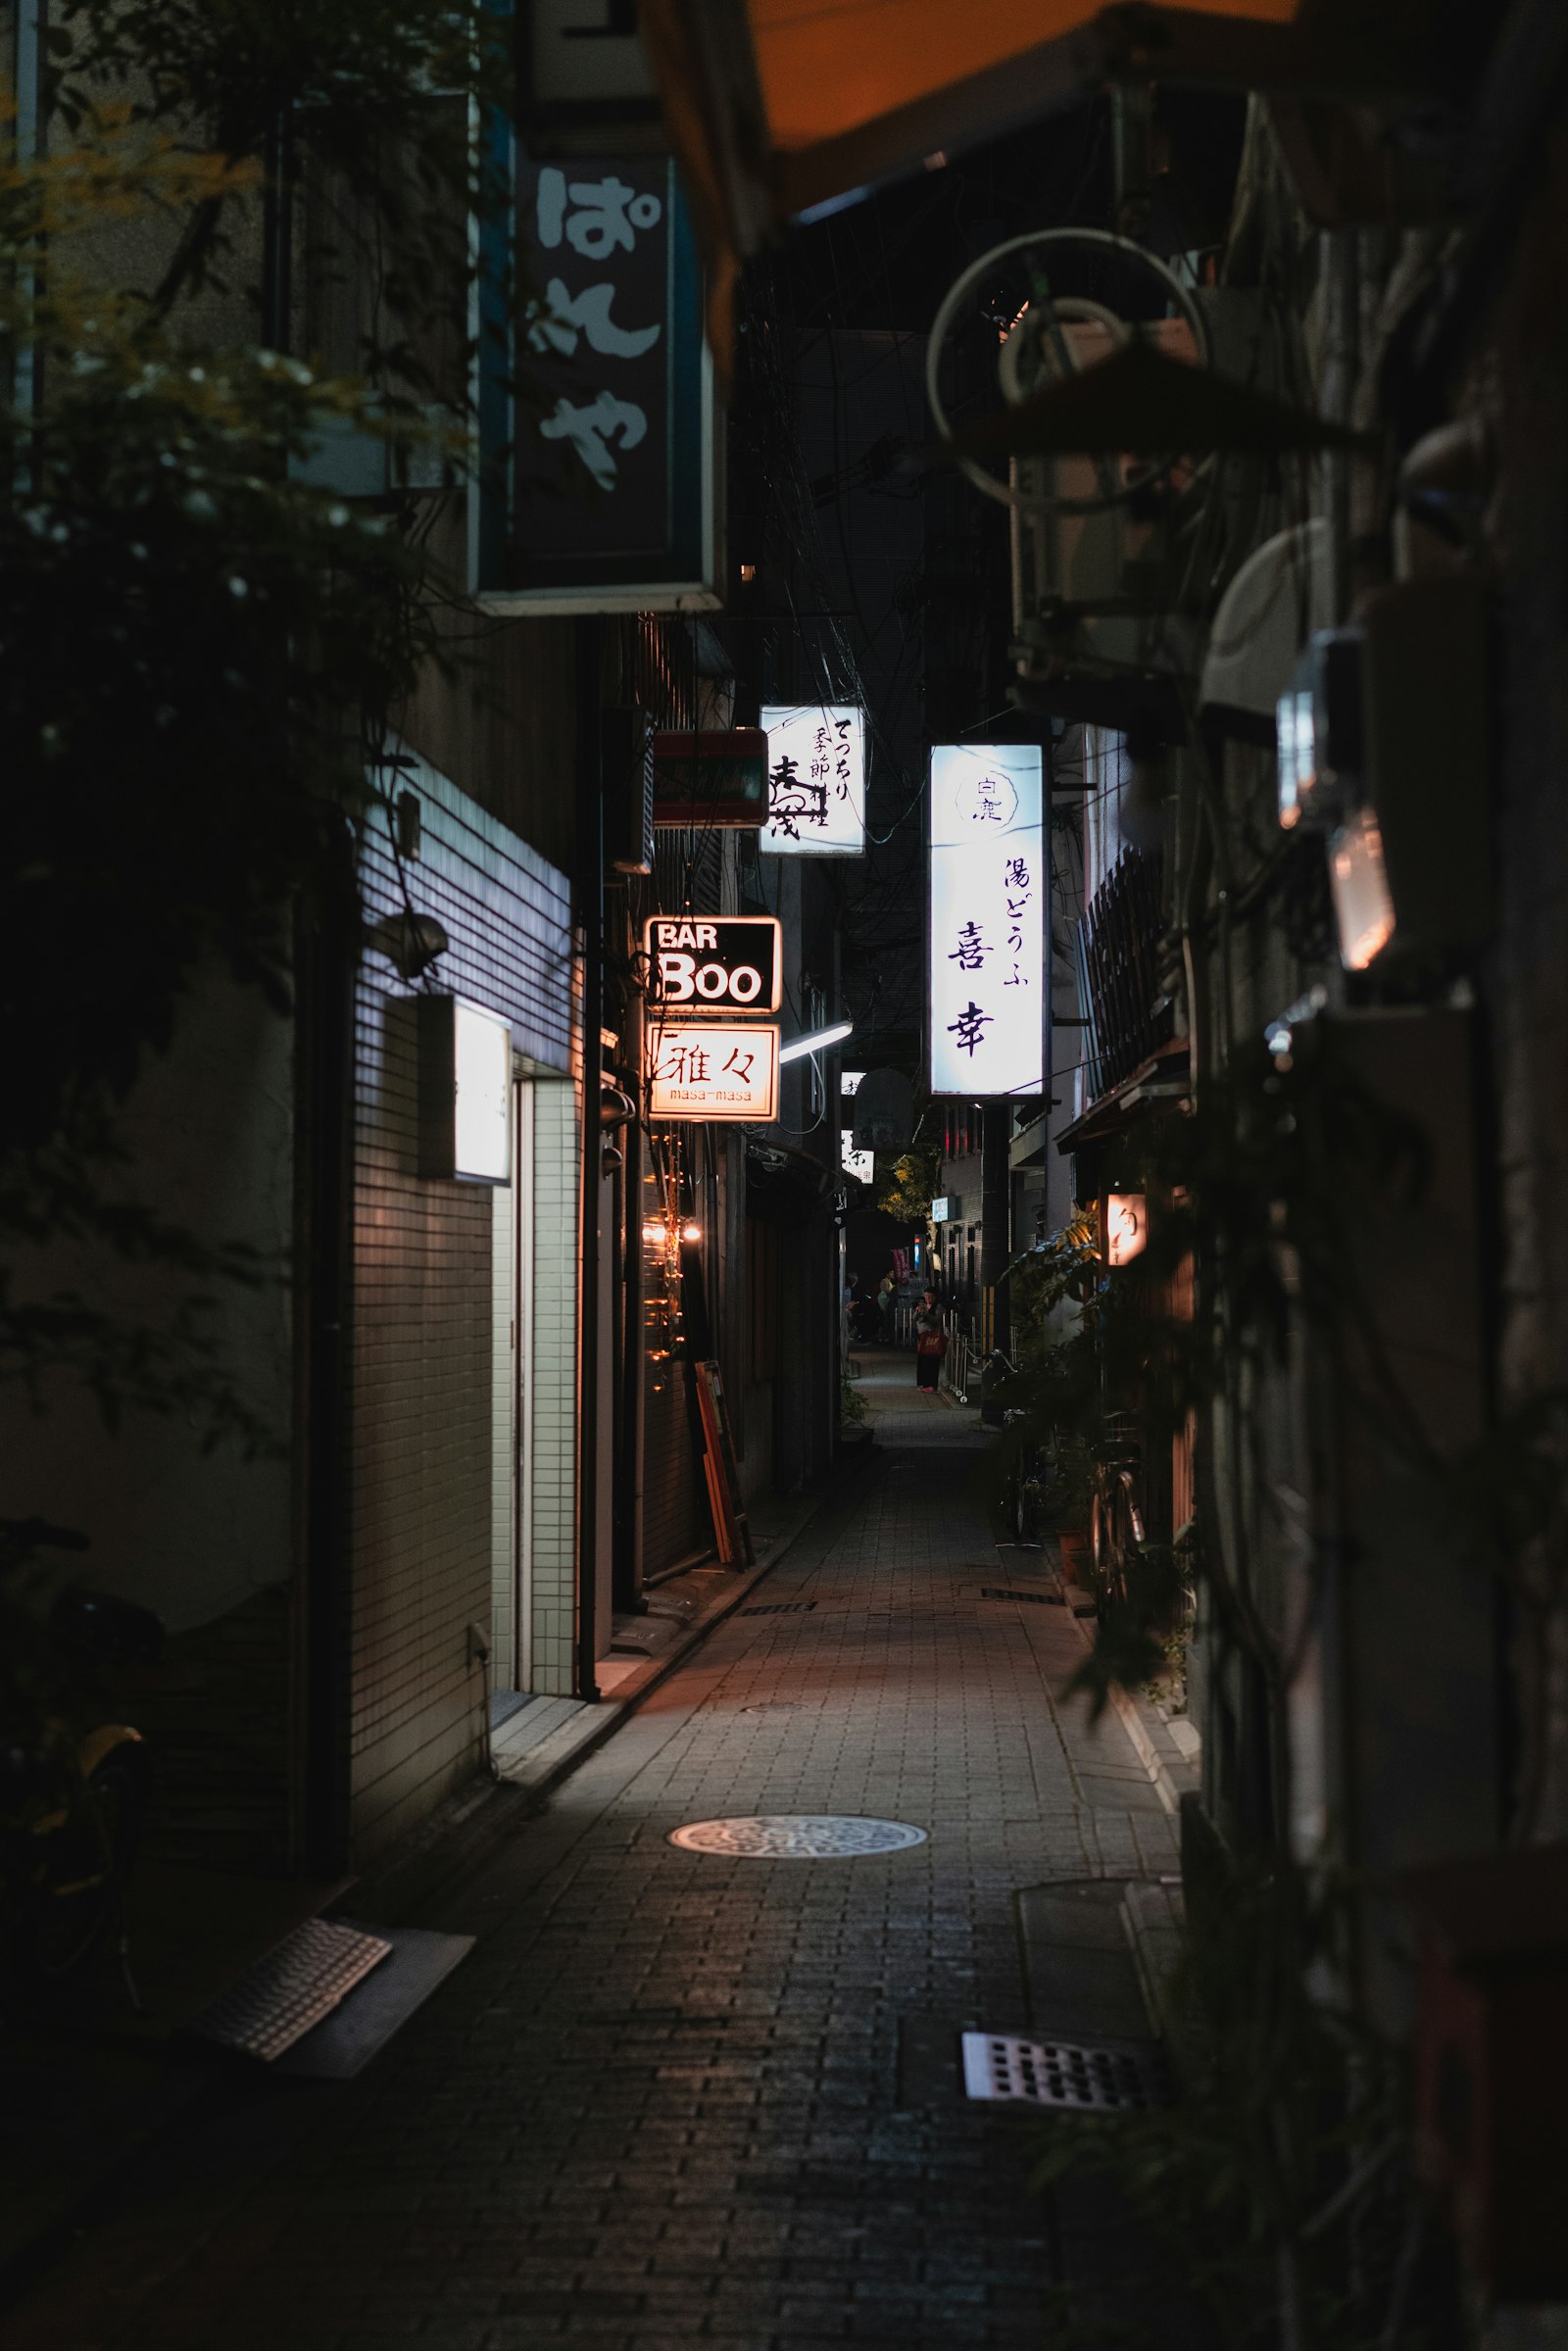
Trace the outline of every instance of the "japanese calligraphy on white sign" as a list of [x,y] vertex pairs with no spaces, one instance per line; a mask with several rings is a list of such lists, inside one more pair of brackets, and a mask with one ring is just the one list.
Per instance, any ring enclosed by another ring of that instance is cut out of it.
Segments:
[[855,1147],[853,1127],[843,1127],[841,1131],[841,1165],[844,1171],[861,1182],[868,1184],[874,1181],[875,1165],[874,1151]]
[[1038,746],[962,746],[934,747],[930,774],[930,1088],[933,1095],[972,1098],[1043,1092],[1043,955],[1047,885],[1043,826],[1042,754]]
[[760,850],[773,854],[860,856],[864,850],[864,722],[862,710],[853,706],[766,707],[760,711],[761,724],[768,737],[769,821],[759,837]]
[[651,1119],[742,1119],[765,1124],[776,1118],[780,1031],[776,1025],[723,1024],[706,1020],[689,1026],[665,1025],[649,1032],[649,1115]]

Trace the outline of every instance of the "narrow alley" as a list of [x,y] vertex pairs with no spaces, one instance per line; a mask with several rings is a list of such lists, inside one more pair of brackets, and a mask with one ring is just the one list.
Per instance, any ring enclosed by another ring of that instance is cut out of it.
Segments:
[[[1055,1696],[1084,1642],[1064,1606],[984,1599],[999,1567],[985,1510],[986,1440],[947,1398],[916,1396],[902,1354],[865,1367],[876,1443],[867,1463],[807,1528],[773,1574],[429,1923],[478,1935],[472,1955],[356,2083],[257,2081],[149,2169],[134,2197],[13,2316],[12,2351],[211,2350],[362,2351],[408,2339],[448,2351],[496,2351],[562,2338],[626,2346],[684,2343],[796,2351],[849,2341],[1038,2346],[1054,2288],[1116,2275],[1128,2256],[1092,2200],[1080,2226],[1026,2185],[1032,2117],[963,2102],[957,2033],[1052,2022],[1032,2014],[1016,1896],[1047,1884],[1160,1877],[1177,1869],[1174,1824],[1114,1714],[1092,1730],[1084,1707]],[[806,1862],[682,1852],[667,1837],[684,1823],[754,1814],[851,1815],[908,1823],[926,1841],[886,1856]],[[1101,1978],[1112,2004],[1132,1963],[1108,1954]]]

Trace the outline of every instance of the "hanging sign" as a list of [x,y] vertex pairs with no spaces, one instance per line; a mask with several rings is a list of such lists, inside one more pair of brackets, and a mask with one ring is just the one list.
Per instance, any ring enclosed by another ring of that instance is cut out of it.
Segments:
[[[500,119],[487,117],[483,134],[495,171],[515,187],[515,214],[488,205],[481,214],[476,399],[480,462],[474,472],[469,536],[472,586],[489,612],[553,612],[716,609],[720,604],[714,404],[697,240],[672,158],[644,152],[520,161]],[[586,45],[570,37],[590,27],[563,25],[550,51],[556,62]],[[506,289],[519,284],[531,291],[519,316]]]
[[737,729],[724,732],[656,732],[653,738],[654,773],[654,822],[657,827],[759,829],[765,823],[767,805],[767,737],[761,729]]
[[1039,746],[958,746],[935,747],[931,753],[929,966],[930,1091],[935,1096],[987,1097],[1043,1093],[1043,963],[1046,882],[1042,813],[1042,754]]
[[1141,1193],[1110,1193],[1105,1196],[1102,1223],[1106,1261],[1111,1268],[1125,1265],[1143,1253],[1147,1246],[1148,1234],[1146,1196]]
[[855,1148],[853,1128],[841,1128],[841,1168],[859,1182],[869,1184],[874,1181],[875,1160],[873,1151]]
[[666,1024],[649,1030],[649,1117],[653,1120],[744,1120],[768,1124],[777,1114],[779,1029],[773,1025],[704,1022],[687,1025]]
[[771,1013],[779,1008],[782,990],[781,924],[769,916],[706,918],[656,916],[644,922],[644,949],[647,959],[647,999],[649,1005],[666,1013]]
[[859,856],[864,852],[864,718],[858,707],[765,707],[760,716],[768,741],[768,822],[759,846],[770,854]]

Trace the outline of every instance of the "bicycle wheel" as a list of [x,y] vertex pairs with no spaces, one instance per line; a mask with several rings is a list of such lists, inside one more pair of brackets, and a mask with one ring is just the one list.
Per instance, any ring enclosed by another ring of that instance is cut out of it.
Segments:
[[1013,1530],[1015,1542],[1021,1545],[1038,1546],[1040,1540],[1039,1511],[1041,1487],[1040,1478],[1040,1457],[1037,1448],[1029,1447],[1019,1457],[1015,1471],[1013,1489]]
[[1127,1605],[1129,1569],[1141,1532],[1125,1481],[1118,1476],[1105,1489],[1095,1492],[1091,1521],[1097,1607],[1102,1619]]

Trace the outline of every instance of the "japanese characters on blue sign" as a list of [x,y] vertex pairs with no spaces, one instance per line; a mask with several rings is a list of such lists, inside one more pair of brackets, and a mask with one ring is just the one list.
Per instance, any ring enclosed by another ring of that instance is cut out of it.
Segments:
[[[703,340],[701,285],[690,223],[671,161],[659,155],[526,163],[517,172],[517,274],[526,298],[514,354],[507,527],[480,529],[479,588],[495,600],[582,610],[715,603],[712,390]],[[489,445],[500,428],[493,416],[485,429]]]
[[1043,827],[1042,754],[1037,746],[944,746],[930,754],[930,1083],[932,1094],[969,1097],[1036,1094],[1044,1090],[1043,959],[1047,888]]

